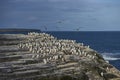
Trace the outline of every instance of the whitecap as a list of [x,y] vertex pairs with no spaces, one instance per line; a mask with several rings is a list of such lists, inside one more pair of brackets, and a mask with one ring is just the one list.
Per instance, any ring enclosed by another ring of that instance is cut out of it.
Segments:
[[101,53],[104,59],[108,61],[113,60],[120,60],[120,53]]
[[120,58],[116,58],[112,57],[103,56],[104,59],[109,61],[110,60],[120,60]]

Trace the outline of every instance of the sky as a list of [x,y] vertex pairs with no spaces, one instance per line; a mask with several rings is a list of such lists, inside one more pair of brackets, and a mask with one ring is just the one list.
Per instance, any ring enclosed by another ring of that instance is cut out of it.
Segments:
[[78,30],[83,31],[120,31],[120,0],[0,0],[0,28],[18,28],[35,29],[39,29],[43,31],[47,30],[48,31],[74,31]]

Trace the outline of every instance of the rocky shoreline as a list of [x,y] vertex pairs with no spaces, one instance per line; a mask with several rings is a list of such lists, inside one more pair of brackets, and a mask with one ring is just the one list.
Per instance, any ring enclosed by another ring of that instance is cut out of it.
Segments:
[[31,32],[33,33],[28,33],[28,35],[20,34],[1,34],[0,37],[0,80],[120,80],[120,71],[103,59],[103,57],[94,50],[92,49],[88,46],[86,46],[82,43],[76,43],[75,40],[62,40],[64,39],[59,40],[56,38],[48,34],[44,33],[39,33]]

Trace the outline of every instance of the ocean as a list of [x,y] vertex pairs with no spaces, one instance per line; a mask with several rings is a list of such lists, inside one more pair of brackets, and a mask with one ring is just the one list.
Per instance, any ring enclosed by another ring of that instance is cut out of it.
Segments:
[[[84,43],[84,45],[89,45],[90,47],[91,48],[95,50],[104,57],[104,59],[109,61],[109,63],[116,67],[116,68],[120,70],[120,31],[74,31],[76,32],[72,31],[49,31],[51,32],[46,32],[44,33],[48,33],[59,39],[65,39],[76,40],[77,43]],[[0,32],[0,34],[7,33],[14,34],[12,33],[17,34],[21,32]],[[27,32],[26,32],[22,32],[20,33],[27,34]]]

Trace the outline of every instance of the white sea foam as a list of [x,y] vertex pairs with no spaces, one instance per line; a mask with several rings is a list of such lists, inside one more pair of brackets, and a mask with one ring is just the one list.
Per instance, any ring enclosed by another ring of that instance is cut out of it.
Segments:
[[120,58],[116,58],[112,57],[103,56],[104,59],[109,61],[110,60],[120,60]]
[[101,53],[104,59],[108,61],[113,60],[120,60],[120,53]]

